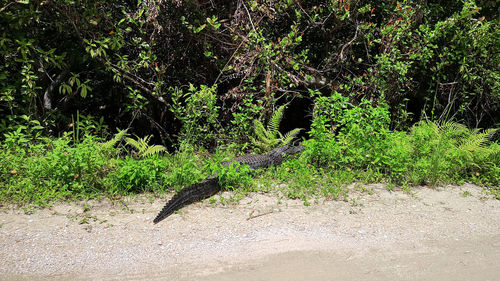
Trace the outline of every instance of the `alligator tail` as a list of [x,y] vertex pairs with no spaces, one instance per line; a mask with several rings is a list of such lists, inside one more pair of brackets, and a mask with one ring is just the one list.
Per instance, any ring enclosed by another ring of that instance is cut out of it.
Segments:
[[217,177],[213,176],[208,178],[203,181],[192,185],[183,189],[179,193],[175,194],[171,200],[169,200],[153,221],[155,225],[156,224],[184,206],[185,205],[204,199],[209,197],[220,191],[220,186]]

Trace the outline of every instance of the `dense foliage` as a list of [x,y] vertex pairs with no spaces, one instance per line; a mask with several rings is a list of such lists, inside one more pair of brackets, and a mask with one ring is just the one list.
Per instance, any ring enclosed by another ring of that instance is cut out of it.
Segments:
[[293,100],[307,99],[301,108],[291,108],[289,114],[299,115],[307,127],[307,112],[316,99],[306,90],[312,87],[328,97],[333,90],[356,104],[363,99],[378,100],[383,95],[389,106],[392,127],[407,128],[423,117],[438,121],[455,120],[474,128],[492,127],[499,122],[498,113],[500,96],[498,7],[496,1],[482,0],[423,1],[353,1],[343,0],[321,1],[195,1],[169,0],[121,1],[25,0],[5,2],[1,6],[0,116],[3,122],[0,127],[2,133],[23,122],[22,114],[38,121],[47,131],[57,135],[66,129],[76,111],[99,118],[112,127],[130,128],[139,135],[156,134],[156,140],[172,146],[178,143],[178,135],[191,142],[212,145],[220,138],[244,142],[249,140],[254,119],[269,118],[274,106]]
[[[322,195],[342,199],[348,195],[345,185],[354,182],[385,182],[392,186],[397,185],[405,187],[424,184],[433,186],[440,184],[470,182],[487,186],[500,200],[500,144],[487,142],[492,130],[481,133],[451,122],[440,125],[430,122],[421,122],[413,126],[409,132],[389,131],[386,107],[374,107],[365,102],[362,107],[345,106],[339,120],[345,122],[356,117],[359,122],[348,122],[337,136],[329,132],[324,118],[317,118],[311,132],[313,136],[304,143],[306,149],[300,157],[291,159],[280,166],[263,171],[257,171],[258,185],[252,181],[249,167],[221,167],[219,163],[234,158],[231,147],[220,147],[213,156],[195,152],[191,146],[185,146],[175,154],[141,156],[140,149],[129,151],[125,135],[121,132],[108,141],[94,135],[94,126],[78,128],[57,139],[41,138],[37,132],[24,127],[7,134],[0,147],[0,155],[2,162],[0,169],[0,202],[45,205],[59,199],[76,199],[106,196],[114,198],[123,194],[177,190],[204,179],[217,171],[222,185],[226,188],[245,192],[257,190],[270,191],[276,190],[288,197],[308,200],[313,196]],[[330,107],[317,110],[316,115],[326,116],[339,108]],[[287,182],[284,190],[277,182]]]
[[[254,0],[222,1],[149,0],[129,1],[19,0],[0,2],[0,128],[1,152],[0,199],[43,203],[52,198],[160,190],[181,187],[200,179],[216,169],[216,160],[228,159],[223,149],[238,153],[254,149],[265,149],[273,138],[252,147],[269,132],[272,138],[299,127],[307,148],[299,160],[293,160],[269,173],[282,180],[301,179],[289,182],[290,196],[306,198],[316,188],[328,194],[341,194],[340,185],[354,180],[385,181],[401,185],[434,184],[469,181],[498,187],[500,178],[500,155],[496,128],[500,122],[500,50],[499,7],[495,0],[404,0],[400,1],[332,0],[328,1]],[[193,150],[216,152],[215,159],[193,155]],[[234,171],[227,171],[227,186],[238,186]],[[279,127],[272,114],[286,104]],[[158,154],[165,149],[176,154]],[[115,129],[127,129],[114,136]],[[266,130],[262,124],[273,124]]]

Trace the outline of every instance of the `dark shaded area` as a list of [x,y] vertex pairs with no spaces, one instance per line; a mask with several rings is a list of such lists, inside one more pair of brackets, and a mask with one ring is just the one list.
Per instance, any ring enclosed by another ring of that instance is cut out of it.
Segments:
[[299,98],[297,97],[291,101],[285,110],[283,119],[280,125],[280,131],[284,133],[288,132],[296,128],[303,128],[297,137],[298,139],[309,138],[307,133],[310,129],[312,123],[314,102],[310,97],[305,97]]

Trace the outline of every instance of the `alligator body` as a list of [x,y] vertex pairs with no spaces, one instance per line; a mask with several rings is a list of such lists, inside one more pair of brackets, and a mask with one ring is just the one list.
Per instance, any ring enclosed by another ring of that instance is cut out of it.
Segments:
[[[212,196],[221,190],[218,180],[217,173],[200,182],[192,185],[182,190],[176,194],[166,204],[153,221],[156,224],[184,206]],[[264,155],[254,154],[246,155],[237,157],[229,161],[220,163],[224,166],[227,166],[236,163],[245,164],[249,166],[253,169],[263,168],[267,168],[274,165],[279,165],[284,159],[285,155],[292,155],[305,149],[303,145],[295,146],[286,145],[274,149]]]

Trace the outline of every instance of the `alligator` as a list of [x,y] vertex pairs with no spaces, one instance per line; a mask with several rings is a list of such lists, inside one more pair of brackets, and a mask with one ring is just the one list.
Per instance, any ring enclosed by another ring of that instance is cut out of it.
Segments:
[[[202,181],[194,184],[183,189],[173,196],[166,204],[153,221],[155,225],[184,206],[212,196],[221,190],[221,187],[218,180],[217,173],[214,174]],[[274,165],[278,165],[282,163],[286,155],[292,155],[305,149],[304,146],[300,145],[295,146],[289,145],[285,145],[274,149],[267,153],[262,155],[258,154],[252,154],[240,156],[235,158],[230,161],[222,162],[221,166],[228,166],[234,163],[238,163],[248,165],[251,169],[266,168]]]

